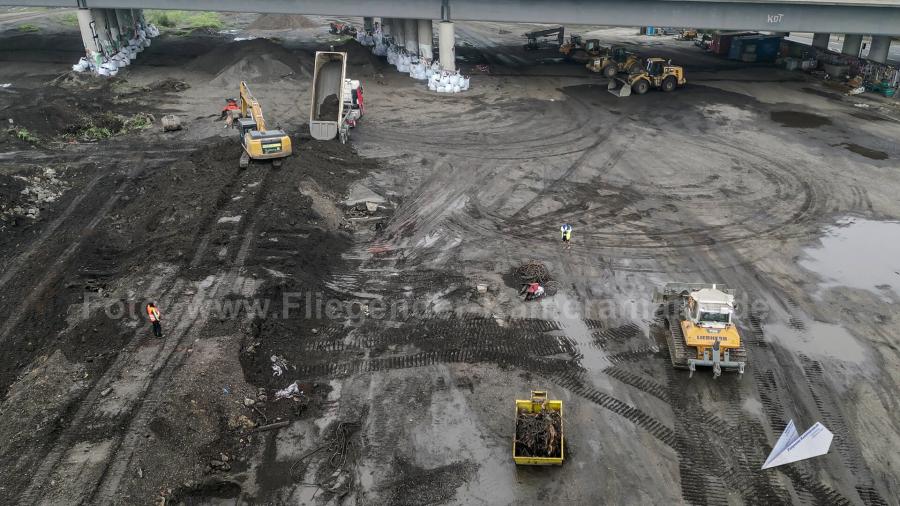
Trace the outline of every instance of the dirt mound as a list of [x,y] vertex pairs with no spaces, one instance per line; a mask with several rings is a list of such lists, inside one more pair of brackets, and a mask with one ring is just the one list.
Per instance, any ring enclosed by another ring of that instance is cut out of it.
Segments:
[[255,30],[283,30],[305,28],[313,28],[321,25],[302,15],[263,14],[261,14],[257,19],[248,26],[248,29]]
[[303,53],[293,53],[282,46],[268,39],[261,38],[234,42],[220,46],[197,58],[189,66],[195,70],[213,75],[212,84],[219,86],[234,86],[242,80],[256,82],[272,82],[293,74],[310,74],[311,59]]

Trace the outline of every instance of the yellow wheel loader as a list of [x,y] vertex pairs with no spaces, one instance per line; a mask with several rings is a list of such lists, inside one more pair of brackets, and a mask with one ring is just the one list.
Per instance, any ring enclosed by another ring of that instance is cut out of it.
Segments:
[[623,46],[611,46],[605,53],[595,57],[585,65],[588,69],[594,72],[600,73],[608,79],[612,79],[618,74],[623,72],[630,74],[640,70],[641,66],[640,58],[636,55],[627,51]]
[[670,283],[654,294],[654,301],[663,305],[663,321],[667,330],[665,334],[673,367],[680,369],[689,369],[691,377],[698,366],[712,367],[714,377],[720,376],[723,369],[736,371],[743,374],[747,358],[747,353],[733,319],[735,310],[734,291],[722,285],[709,284]]
[[240,131],[243,151],[239,161],[240,168],[247,168],[251,160],[272,160],[273,167],[277,168],[281,166],[283,160],[292,154],[292,140],[282,129],[267,130],[264,118],[259,104],[250,92],[245,82],[241,81],[240,86],[240,118],[235,122]]
[[683,67],[672,65],[670,60],[666,60],[662,58],[647,58],[645,67],[639,71],[624,77],[613,79],[608,86],[609,92],[619,97],[628,97],[633,92],[639,95],[645,94],[651,87],[660,89],[666,92],[670,92],[686,83]]

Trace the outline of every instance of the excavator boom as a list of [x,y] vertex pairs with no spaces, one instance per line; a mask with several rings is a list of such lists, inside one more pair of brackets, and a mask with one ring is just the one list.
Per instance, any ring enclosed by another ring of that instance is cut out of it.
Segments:
[[263,132],[266,131],[265,121],[259,103],[252,94],[244,81],[241,81],[240,86],[240,97],[241,113],[242,117],[248,117],[248,112],[255,122],[258,130]]

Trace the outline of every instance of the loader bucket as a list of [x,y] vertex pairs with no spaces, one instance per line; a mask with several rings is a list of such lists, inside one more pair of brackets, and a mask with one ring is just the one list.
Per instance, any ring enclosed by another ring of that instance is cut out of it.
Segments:
[[608,91],[612,94],[618,97],[627,97],[631,95],[631,85],[627,81],[617,78],[610,81],[608,85]]

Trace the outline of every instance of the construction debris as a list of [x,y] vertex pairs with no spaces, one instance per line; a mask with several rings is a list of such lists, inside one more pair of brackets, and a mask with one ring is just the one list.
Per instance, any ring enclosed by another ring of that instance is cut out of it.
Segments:
[[550,279],[549,271],[547,269],[544,264],[535,260],[532,260],[520,266],[516,271],[517,275],[522,282],[533,282],[542,283]]
[[532,412],[524,408],[518,410],[516,429],[516,455],[530,457],[540,457],[555,458],[561,456],[561,448],[562,422],[560,412],[543,407],[538,412]]
[[298,399],[303,396],[304,392],[300,390],[299,386],[297,382],[293,382],[285,388],[276,392],[275,396],[275,400],[290,398]]

